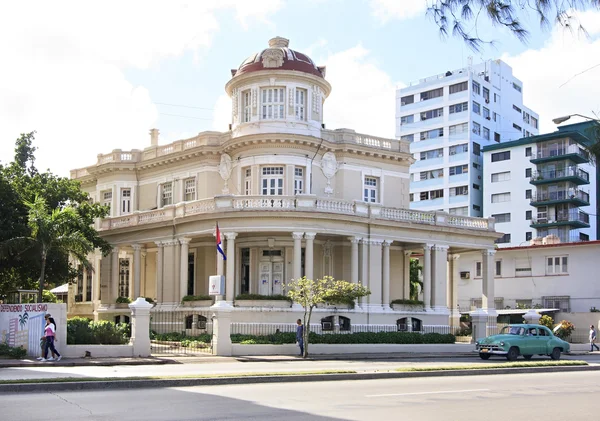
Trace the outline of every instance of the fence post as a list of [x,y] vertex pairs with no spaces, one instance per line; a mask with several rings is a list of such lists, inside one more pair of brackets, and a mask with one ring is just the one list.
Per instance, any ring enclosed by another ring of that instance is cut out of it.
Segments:
[[478,308],[471,314],[472,326],[472,343],[474,343],[479,339],[487,337],[487,330],[488,314],[482,309]]
[[128,305],[132,312],[131,325],[131,338],[133,349],[133,357],[147,357],[151,355],[150,328],[150,310],[153,306],[142,297],[138,297],[136,300]]
[[212,346],[214,355],[223,356],[232,356],[232,346],[230,334],[231,334],[231,314],[233,310],[232,306],[226,302],[222,301],[217,301],[214,305],[210,307],[214,312],[212,317],[213,321],[213,335]]
[[537,313],[534,309],[529,309],[524,315],[523,317],[529,325],[530,324],[539,324],[539,321],[541,317],[541,315]]

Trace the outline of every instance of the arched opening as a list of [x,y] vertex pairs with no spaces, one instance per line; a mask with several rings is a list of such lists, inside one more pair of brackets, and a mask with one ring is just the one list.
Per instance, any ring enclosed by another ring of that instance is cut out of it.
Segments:
[[194,316],[192,315],[187,315],[185,319],[185,329],[192,329],[193,327],[193,322]]
[[339,316],[339,319],[340,331],[351,331],[351,323],[350,318],[343,316]]
[[405,316],[404,318],[397,319],[396,323],[397,327],[397,331],[402,332],[408,331],[408,320]]
[[334,316],[328,316],[321,319],[321,325],[322,331],[333,331],[334,329]]
[[197,328],[200,330],[206,330],[207,326],[207,319],[205,316],[199,315],[198,314]]
[[417,332],[423,331],[422,330],[422,320],[421,320],[417,318],[411,318],[412,330],[412,331]]

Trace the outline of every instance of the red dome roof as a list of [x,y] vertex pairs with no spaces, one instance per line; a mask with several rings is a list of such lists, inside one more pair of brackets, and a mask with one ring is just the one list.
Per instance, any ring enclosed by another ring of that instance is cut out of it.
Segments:
[[277,37],[269,40],[269,48],[263,50],[259,53],[251,55],[241,64],[237,70],[232,70],[232,76],[236,76],[256,71],[265,70],[292,70],[307,73],[324,78],[325,76],[325,67],[316,66],[312,60],[306,55],[288,48],[289,42],[286,38]]

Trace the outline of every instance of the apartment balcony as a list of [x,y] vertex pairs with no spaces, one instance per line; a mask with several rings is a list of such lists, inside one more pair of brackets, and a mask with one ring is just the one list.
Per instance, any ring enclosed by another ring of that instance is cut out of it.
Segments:
[[544,206],[565,203],[580,207],[581,206],[590,206],[589,193],[584,191],[571,189],[571,190],[556,191],[550,192],[537,192],[532,198],[530,202],[530,206]]
[[535,164],[539,164],[547,162],[558,161],[569,159],[578,164],[587,163],[589,162],[589,157],[588,153],[577,145],[573,144],[574,145],[562,146],[551,149],[548,148],[538,151],[536,155],[532,157],[531,162]]
[[589,184],[589,173],[575,166],[571,166],[563,169],[534,171],[530,179],[530,184],[537,185],[549,184],[566,181],[579,185]]
[[533,228],[546,228],[560,226],[570,226],[576,228],[590,228],[589,219],[589,215],[586,213],[577,209],[573,209],[566,212],[559,212],[555,218],[551,217],[533,219],[530,226]]

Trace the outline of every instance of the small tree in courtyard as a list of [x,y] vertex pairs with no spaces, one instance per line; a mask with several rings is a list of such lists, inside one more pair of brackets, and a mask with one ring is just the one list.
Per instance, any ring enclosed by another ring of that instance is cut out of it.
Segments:
[[352,303],[357,299],[368,295],[372,292],[362,285],[341,280],[336,280],[330,276],[323,277],[325,278],[314,280],[304,277],[294,280],[286,286],[288,290],[288,296],[304,308],[303,325],[304,323],[303,335],[304,351],[303,356],[305,359],[308,355],[308,351],[310,323],[313,309],[319,304],[328,302],[333,303]]

